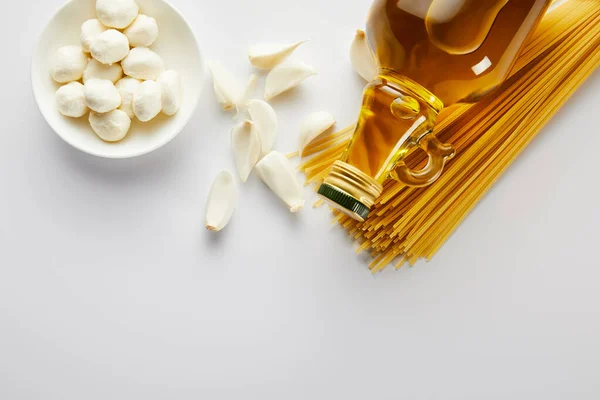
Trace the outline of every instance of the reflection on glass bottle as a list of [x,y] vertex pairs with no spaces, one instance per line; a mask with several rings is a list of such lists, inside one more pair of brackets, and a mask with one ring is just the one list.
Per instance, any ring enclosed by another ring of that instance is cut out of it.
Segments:
[[[359,121],[352,140],[341,161],[336,162],[319,190],[320,194],[334,206],[359,220],[364,219],[373,203],[381,192],[383,181],[391,176],[413,186],[425,186],[436,180],[441,173],[445,162],[454,155],[452,148],[439,142],[431,132],[438,114],[443,108],[459,102],[475,102],[501,85],[506,78],[526,39],[544,14],[552,0],[375,0],[367,20],[367,40],[379,64],[379,77],[365,88]],[[422,171],[411,171],[402,162],[406,153],[419,146],[429,154],[429,163]]]

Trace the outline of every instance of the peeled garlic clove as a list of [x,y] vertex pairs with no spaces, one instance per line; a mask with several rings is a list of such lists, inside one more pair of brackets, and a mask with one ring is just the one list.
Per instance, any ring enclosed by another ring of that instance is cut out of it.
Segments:
[[273,108],[267,103],[261,100],[253,99],[248,104],[248,111],[252,120],[255,124],[260,138],[261,148],[261,157],[267,155],[272,149],[276,139],[277,135],[278,121],[277,116]]
[[241,182],[246,182],[250,173],[258,161],[261,151],[260,139],[253,122],[246,120],[234,127],[231,132],[231,139],[235,162]]
[[353,41],[350,48],[350,56],[351,62],[356,72],[364,79],[369,82],[373,81],[377,77],[378,69],[376,61],[369,47],[366,37],[365,32],[361,30],[357,30]]
[[280,94],[296,86],[309,77],[317,74],[315,70],[312,67],[302,63],[290,63],[277,66],[271,70],[266,79],[265,100],[267,101]]
[[230,71],[225,68],[219,61],[207,61],[207,67],[213,79],[213,85],[216,97],[222,108],[226,111],[232,109],[240,97],[242,91],[241,86]]
[[328,112],[316,112],[310,114],[303,122],[300,128],[299,151],[298,155],[302,156],[302,153],[305,147],[316,138],[333,126],[336,122],[335,118]]
[[238,197],[237,190],[234,181],[233,175],[227,171],[221,171],[212,184],[208,197],[205,218],[205,226],[208,230],[215,231],[220,231],[227,225],[230,220],[237,203]]
[[291,44],[284,45],[272,44],[258,44],[250,47],[248,55],[250,62],[254,67],[261,69],[271,69],[282,62],[292,54],[297,47],[307,41],[302,41]]
[[241,93],[240,97],[236,102],[236,115],[234,116],[234,120],[244,120],[249,118],[248,109],[248,104],[252,97],[252,95],[256,89],[258,82],[258,76],[254,73],[250,78],[248,82],[245,90]]
[[290,161],[282,154],[276,151],[272,151],[256,164],[256,170],[262,181],[289,207],[290,211],[294,213],[302,209],[305,203],[303,190],[295,171]]

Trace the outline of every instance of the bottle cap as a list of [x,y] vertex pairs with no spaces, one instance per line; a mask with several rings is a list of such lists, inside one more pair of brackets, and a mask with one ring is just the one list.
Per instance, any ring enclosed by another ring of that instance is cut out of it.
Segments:
[[362,222],[366,219],[370,211],[369,207],[368,207],[347,193],[342,190],[328,184],[324,183],[318,188],[318,194],[331,204],[337,209],[343,212],[353,218]]

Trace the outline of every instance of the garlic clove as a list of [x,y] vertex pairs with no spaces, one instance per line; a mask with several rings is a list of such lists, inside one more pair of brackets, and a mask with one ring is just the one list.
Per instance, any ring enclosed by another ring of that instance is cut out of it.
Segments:
[[261,151],[260,139],[255,126],[253,122],[245,120],[233,128],[231,132],[231,140],[235,163],[236,163],[238,174],[242,182],[246,182],[252,170],[258,161]]
[[303,190],[295,171],[290,161],[282,154],[276,151],[272,151],[256,164],[256,170],[261,179],[289,208],[291,212],[295,213],[302,209],[305,203]]
[[238,195],[233,176],[229,171],[221,171],[212,183],[208,196],[205,217],[205,228],[212,231],[220,231],[227,225],[230,220],[238,200]]
[[242,92],[241,86],[230,71],[225,68],[219,61],[207,61],[207,67],[213,79],[213,85],[216,97],[222,108],[226,111],[232,109],[239,99]]
[[273,107],[266,102],[258,99],[254,99],[248,102],[248,112],[252,120],[255,124],[260,137],[261,149],[261,158],[268,154],[272,149],[277,137],[278,119]]
[[310,66],[302,63],[290,63],[279,65],[272,69],[266,78],[265,99],[267,101],[280,94],[296,86],[309,77],[317,74],[315,70]]
[[300,41],[295,43],[283,45],[273,44],[259,44],[251,46],[248,53],[249,60],[252,65],[257,68],[270,70],[290,56],[297,47],[306,42],[307,41]]
[[336,122],[335,118],[328,112],[315,112],[308,115],[301,125],[300,130],[299,149],[298,153],[301,157],[304,149],[308,144],[333,126]]
[[234,120],[239,121],[245,120],[249,118],[248,109],[248,104],[252,97],[252,95],[256,89],[258,84],[258,76],[254,73],[250,78],[245,89],[241,94],[239,99],[236,102],[236,115],[234,116]]
[[353,41],[350,48],[350,58],[354,69],[362,78],[369,82],[373,81],[377,77],[378,71],[378,67],[375,59],[369,47],[366,37],[365,32],[361,30],[357,30]]

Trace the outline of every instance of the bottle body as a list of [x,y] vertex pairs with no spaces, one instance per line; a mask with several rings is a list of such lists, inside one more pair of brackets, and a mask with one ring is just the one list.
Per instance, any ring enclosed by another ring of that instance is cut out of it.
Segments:
[[[426,186],[438,178],[446,161],[454,155],[450,146],[441,144],[432,133],[438,113],[445,107],[456,103],[475,102],[501,85],[508,75],[525,41],[544,14],[552,0],[374,0],[367,22],[367,39],[379,66],[379,77],[365,88],[358,124],[350,144],[340,161],[336,163],[335,176],[346,175],[344,189],[337,188],[327,176],[324,181],[325,189],[318,192],[336,208],[347,208],[348,200],[341,206],[330,194],[348,195],[369,208],[375,198],[358,198],[352,193],[363,193],[361,185],[368,181],[370,185],[382,184],[390,175],[412,186]],[[401,161],[414,147],[420,147],[427,152],[430,161],[422,171],[411,171]],[[357,169],[362,175],[353,182],[350,177],[358,174]],[[353,215],[360,220],[366,216],[363,211],[360,216]]]

